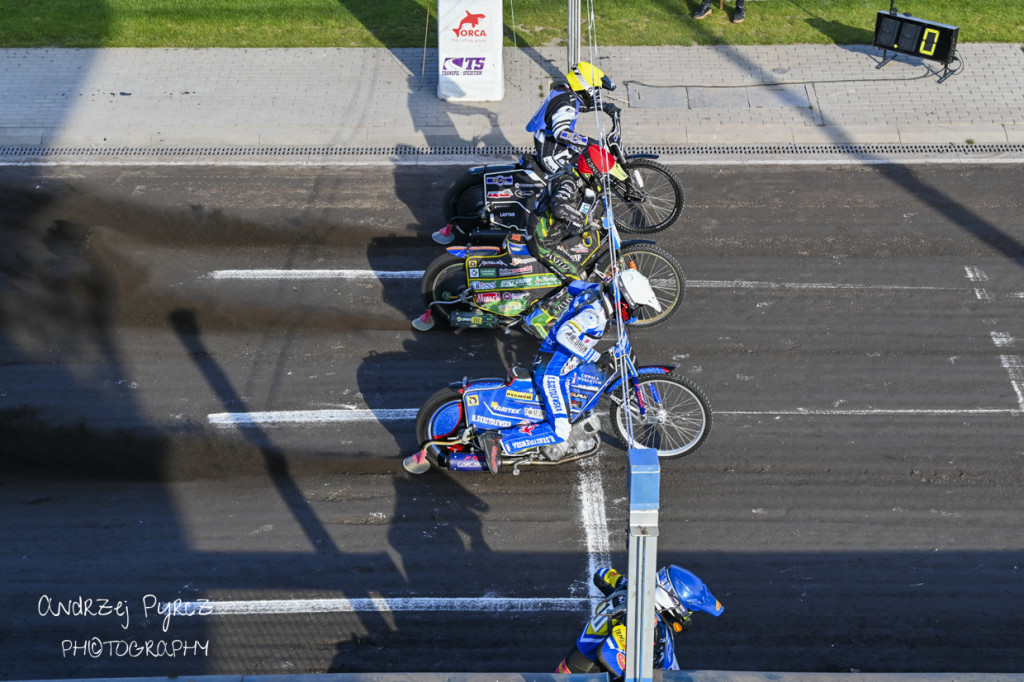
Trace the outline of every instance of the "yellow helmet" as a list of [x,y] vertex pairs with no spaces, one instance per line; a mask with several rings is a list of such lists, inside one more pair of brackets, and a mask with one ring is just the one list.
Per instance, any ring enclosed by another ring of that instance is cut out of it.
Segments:
[[570,72],[566,75],[567,81],[571,89],[576,92],[587,91],[601,87],[610,90],[614,90],[615,86],[609,78],[598,68],[587,62],[580,62],[573,66]]

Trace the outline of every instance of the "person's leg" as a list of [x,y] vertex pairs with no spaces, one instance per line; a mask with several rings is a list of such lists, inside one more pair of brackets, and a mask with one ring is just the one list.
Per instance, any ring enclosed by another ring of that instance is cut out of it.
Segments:
[[732,19],[732,23],[742,23],[745,19],[745,0],[736,0],[736,5],[735,12]]
[[692,13],[692,18],[697,19],[702,19],[708,16],[712,11],[711,0],[702,0],[701,5]]
[[536,389],[540,392],[545,408],[546,418],[543,422],[504,429],[500,431],[501,441],[505,452],[511,455],[530,447],[560,443],[566,439],[572,430],[568,413],[568,396],[562,381],[561,370],[571,358],[566,352],[555,352],[548,363],[535,367],[534,383]]

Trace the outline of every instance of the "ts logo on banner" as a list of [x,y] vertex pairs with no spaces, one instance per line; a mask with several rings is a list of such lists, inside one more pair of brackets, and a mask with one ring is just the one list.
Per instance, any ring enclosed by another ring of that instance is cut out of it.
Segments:
[[455,58],[445,58],[442,68],[442,74],[448,76],[471,75],[481,75],[483,72],[486,58],[480,57],[476,58],[464,57],[459,57]]

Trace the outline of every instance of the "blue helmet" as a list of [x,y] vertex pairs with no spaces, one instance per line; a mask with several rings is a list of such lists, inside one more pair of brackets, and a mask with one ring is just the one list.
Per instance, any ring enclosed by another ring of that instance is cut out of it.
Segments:
[[692,611],[700,609],[717,617],[723,613],[724,609],[720,602],[714,597],[701,579],[691,572],[676,565],[670,565],[658,570],[656,578],[655,601],[658,614],[667,620],[678,632],[681,628],[676,625],[683,623]]

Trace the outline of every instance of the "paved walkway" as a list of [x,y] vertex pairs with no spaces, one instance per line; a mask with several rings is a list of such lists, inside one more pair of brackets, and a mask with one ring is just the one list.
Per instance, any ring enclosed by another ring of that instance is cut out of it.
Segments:
[[[433,147],[531,144],[524,127],[554,77],[560,79],[566,57],[565,48],[505,50],[505,96],[502,102],[456,103],[437,100],[437,50],[401,49],[0,49],[0,146],[235,147],[317,145],[365,149],[403,145]],[[628,106],[623,117],[628,145],[861,144],[1024,144],[1024,52],[1018,44],[960,44],[963,71],[939,84],[940,65],[901,55],[880,69],[881,51],[873,47],[832,45],[602,48],[599,65],[620,85],[612,96]]]

